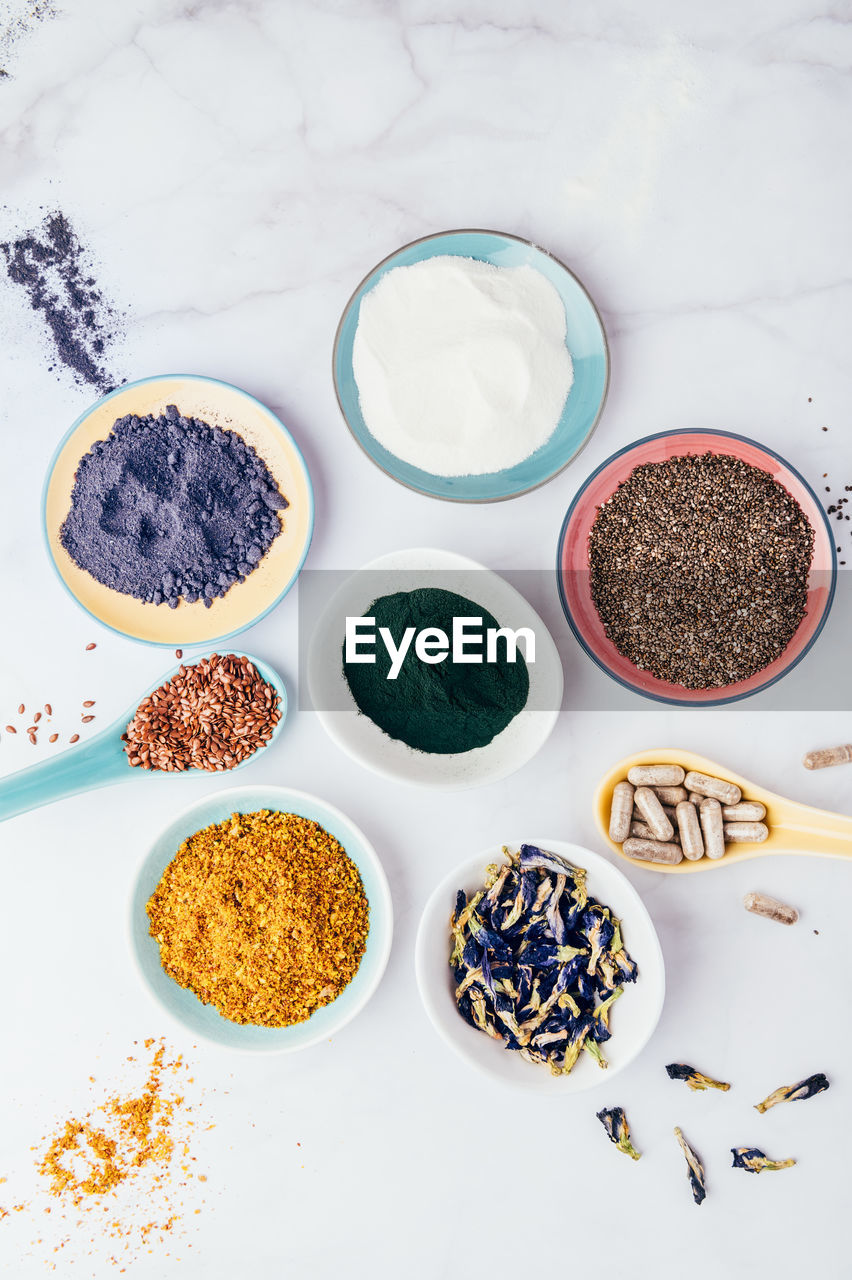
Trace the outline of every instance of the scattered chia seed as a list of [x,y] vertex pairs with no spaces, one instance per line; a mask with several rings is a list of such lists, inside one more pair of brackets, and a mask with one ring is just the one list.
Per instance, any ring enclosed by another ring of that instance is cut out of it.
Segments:
[[59,535],[63,546],[76,564],[106,586],[149,603],[177,606],[181,598],[188,604],[201,600],[207,607],[253,571],[283,527],[278,514],[288,505],[261,457],[235,432],[182,416],[173,404],[162,416],[126,416],[116,421],[107,439],[96,442],[78,464],[69,511]]
[[718,688],[747,679],[773,662],[786,648],[806,613],[807,583],[814,542],[813,530],[795,499],[770,474],[729,455],[686,455],[638,466],[599,509],[588,540],[592,597],[608,636],[623,656],[660,679],[692,689]]
[[17,239],[0,244],[9,280],[24,289],[32,309],[41,316],[49,332],[55,359],[70,370],[78,383],[91,385],[103,394],[111,390],[118,384],[105,365],[104,354],[116,338],[117,316],[111,305],[106,302],[89,270],[87,254],[64,214],[57,211],[48,214],[41,227]]

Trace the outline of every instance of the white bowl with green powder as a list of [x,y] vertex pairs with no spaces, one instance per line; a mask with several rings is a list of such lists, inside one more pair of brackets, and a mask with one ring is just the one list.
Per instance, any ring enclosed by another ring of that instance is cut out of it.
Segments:
[[304,615],[317,617],[309,647],[306,672],[311,704],[332,740],[355,760],[381,775],[412,784],[460,790],[500,780],[523,766],[541,749],[555,725],[562,698],[564,673],[556,646],[543,621],[521,593],[500,576],[467,557],[437,549],[417,547],[383,556],[341,580],[328,601],[302,600]]

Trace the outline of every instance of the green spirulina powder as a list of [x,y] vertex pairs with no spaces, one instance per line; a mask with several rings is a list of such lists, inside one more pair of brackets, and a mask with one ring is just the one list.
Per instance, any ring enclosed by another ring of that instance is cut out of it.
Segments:
[[[497,640],[497,662],[453,663],[451,650],[440,663],[427,664],[417,657],[412,640],[396,680],[387,679],[392,662],[385,645],[377,639],[374,663],[343,663],[344,674],[358,708],[389,736],[402,741],[414,749],[433,754],[457,754],[488,745],[525,706],[529,691],[529,672],[520,651],[513,662],[508,662],[506,641]],[[415,634],[428,627],[440,628],[452,642],[454,617],[481,617],[483,633],[501,625],[480,605],[456,593],[436,588],[422,588],[380,597],[371,604],[368,615],[374,618],[377,638],[381,627],[388,629],[398,647],[407,628],[415,627]],[[469,645],[467,653],[483,652]]]

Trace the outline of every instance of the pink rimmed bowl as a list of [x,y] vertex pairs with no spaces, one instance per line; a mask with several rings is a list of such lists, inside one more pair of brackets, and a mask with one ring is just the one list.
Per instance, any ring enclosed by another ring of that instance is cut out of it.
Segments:
[[[566,514],[558,543],[557,576],[560,598],[568,622],[581,647],[604,672],[625,687],[648,698],[668,704],[717,706],[741,700],[775,684],[805,657],[825,625],[835,593],[837,569],[835,547],[828,519],[811,487],[791,465],[767,447],[745,437],[714,429],[669,431],[643,438],[613,455],[592,473],[578,492]],[[588,548],[589,535],[599,508],[638,465],[707,452],[729,455],[769,473],[798,501],[814,532],[814,548],[809,578],[806,615],[784,652],[773,662],[749,678],[723,687],[695,690],[665,681],[639,668],[621,654],[607,636],[591,596]]]

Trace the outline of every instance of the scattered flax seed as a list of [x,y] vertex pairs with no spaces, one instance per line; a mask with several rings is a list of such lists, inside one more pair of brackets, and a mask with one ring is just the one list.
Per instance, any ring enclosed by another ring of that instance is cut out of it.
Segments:
[[52,707],[50,703],[45,703],[44,710],[48,717],[52,717]]
[[49,738],[49,742],[54,743],[57,741],[59,736],[58,733],[53,733]]
[[28,735],[29,742],[33,745],[37,745],[37,738],[35,732],[29,732]]
[[82,715],[81,718],[82,723],[86,724],[91,722],[95,719],[95,715]]
[[96,705],[95,700],[87,700],[82,702],[82,706],[85,708],[89,708]]
[[11,734],[16,734],[17,732],[16,728],[12,724],[7,724],[5,727],[7,732]]
[[781,656],[805,616],[814,532],[799,504],[771,474],[726,454],[683,455],[638,466],[599,509],[589,536],[590,593],[609,639],[623,656],[658,678],[691,689],[718,688],[747,679]]
[[68,739],[71,744],[78,742],[79,740],[79,734],[74,734]]
[[33,717],[34,723],[38,723],[41,718],[41,712],[36,712]]
[[86,651],[90,651],[95,649],[97,645],[93,642],[86,645]]
[[193,665],[181,666],[177,674],[141,703],[122,740],[131,766],[179,772],[191,768],[218,771],[234,768],[269,741],[281,716],[280,700],[274,687],[266,682],[247,657],[214,654]]
[[175,650],[175,656],[178,660],[182,659],[183,655],[183,650],[179,648]]
[[24,704],[20,704],[18,708],[18,714],[22,716],[25,712],[25,706]]
[[335,839],[323,827],[296,814],[262,810],[233,817],[195,833],[179,847],[147,905],[151,935],[159,942],[162,967],[174,980],[235,1023],[279,1027],[299,1023],[336,998],[354,977],[364,953],[369,927],[369,908],[358,869]]

